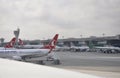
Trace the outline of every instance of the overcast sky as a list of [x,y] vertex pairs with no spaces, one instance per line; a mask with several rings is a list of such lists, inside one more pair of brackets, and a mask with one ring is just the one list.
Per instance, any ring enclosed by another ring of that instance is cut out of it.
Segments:
[[80,35],[83,35],[83,37],[96,36],[102,36],[103,32],[107,36],[120,34],[120,0],[0,0],[0,38],[2,37],[9,41],[14,35],[13,36],[13,31],[17,29],[19,27],[21,31],[20,32],[20,38],[23,39],[31,39],[29,40],[38,39],[46,39],[51,38],[57,33],[59,33],[61,39],[64,35],[64,38],[75,37],[80,37]]

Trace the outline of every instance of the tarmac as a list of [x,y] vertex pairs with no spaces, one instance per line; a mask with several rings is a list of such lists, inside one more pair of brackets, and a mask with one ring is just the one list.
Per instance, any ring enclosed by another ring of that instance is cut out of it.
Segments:
[[[52,61],[45,61],[45,65],[54,67],[59,68],[60,68],[73,71],[78,72],[89,74],[99,76],[105,78],[120,78],[120,53],[116,54],[107,54],[96,52],[67,52],[69,51],[64,52],[60,51],[61,52],[55,52],[58,57],[59,59],[60,57],[60,60],[61,64],[59,65],[54,65],[53,66]],[[33,60],[37,60],[41,58],[36,58]]]

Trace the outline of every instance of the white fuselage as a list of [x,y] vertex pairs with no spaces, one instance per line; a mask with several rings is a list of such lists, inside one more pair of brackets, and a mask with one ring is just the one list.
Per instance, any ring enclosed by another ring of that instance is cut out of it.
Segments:
[[49,49],[13,49],[7,50],[9,49],[3,49],[5,50],[0,50],[0,57],[8,58],[16,56],[22,57],[23,56],[35,56],[33,55],[37,56],[36,55],[40,56],[44,56],[49,53]]
[[0,50],[5,49],[4,47],[0,47]]
[[111,53],[120,53],[120,48],[118,47],[111,46],[107,46],[105,47],[95,47],[96,51],[98,52]]
[[16,49],[14,48],[10,48],[0,47],[0,50],[7,50]]
[[108,47],[110,46],[106,47],[95,47],[98,49],[108,49],[112,50],[112,49],[116,50],[120,50],[120,48],[118,47],[114,47],[112,46]]
[[23,45],[22,48],[31,49],[37,49],[43,47],[43,45]]

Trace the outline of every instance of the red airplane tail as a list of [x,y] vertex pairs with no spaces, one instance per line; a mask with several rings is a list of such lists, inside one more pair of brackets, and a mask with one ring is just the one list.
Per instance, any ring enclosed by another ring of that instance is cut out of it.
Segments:
[[24,43],[20,38],[18,42],[19,44],[20,45],[24,45]]
[[14,46],[16,39],[15,37],[13,38],[12,39],[9,43],[5,45],[5,48],[12,48]]
[[58,38],[59,35],[57,33],[52,40],[51,40],[49,44],[44,46],[43,48],[46,49],[50,49],[50,52],[55,48]]
[[[16,40],[15,36],[13,39],[12,37],[12,39],[9,43],[4,46],[6,48],[13,48],[15,44]],[[18,43],[21,45],[23,45],[23,41],[20,39],[19,38]]]

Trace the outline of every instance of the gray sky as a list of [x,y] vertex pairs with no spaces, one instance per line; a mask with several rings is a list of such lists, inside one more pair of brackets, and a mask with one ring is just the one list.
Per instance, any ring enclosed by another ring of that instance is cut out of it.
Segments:
[[59,33],[61,39],[63,35],[65,37],[63,38],[74,37],[80,37],[80,35],[83,35],[83,37],[96,36],[102,36],[102,32],[106,34],[106,36],[111,35],[116,35],[120,34],[120,0],[0,0],[0,37],[2,37],[9,41],[14,35],[13,34],[13,30],[15,30],[19,27],[21,29],[20,38],[25,39],[31,39],[29,40],[37,39],[41,39],[45,38],[46,39],[51,38],[55,35],[53,34]]

